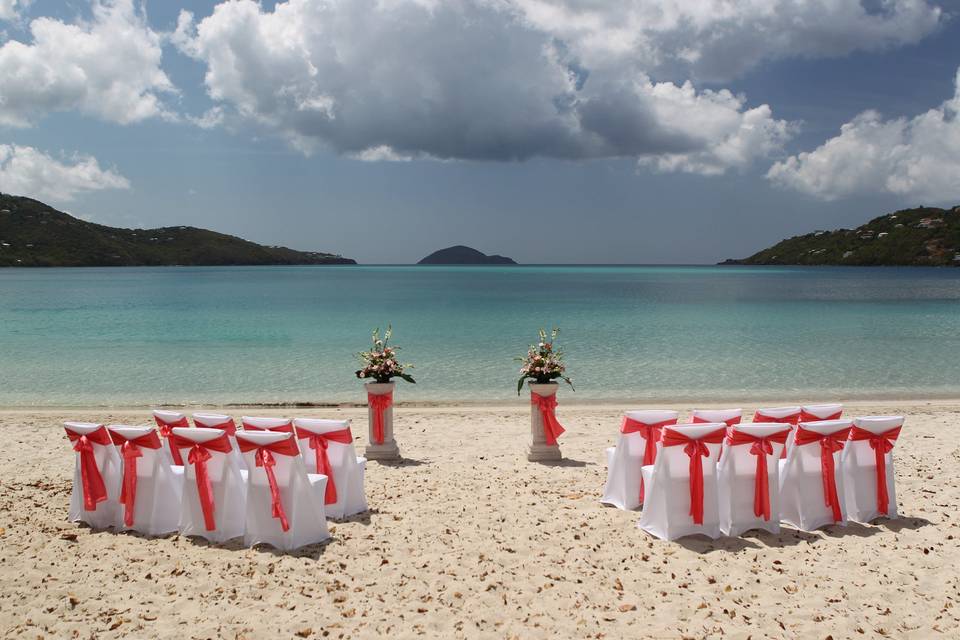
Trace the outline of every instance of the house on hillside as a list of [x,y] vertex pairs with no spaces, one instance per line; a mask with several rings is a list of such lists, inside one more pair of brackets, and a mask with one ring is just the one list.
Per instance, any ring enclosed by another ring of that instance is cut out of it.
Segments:
[[916,226],[916,228],[929,229],[938,227],[944,224],[943,218],[922,218]]

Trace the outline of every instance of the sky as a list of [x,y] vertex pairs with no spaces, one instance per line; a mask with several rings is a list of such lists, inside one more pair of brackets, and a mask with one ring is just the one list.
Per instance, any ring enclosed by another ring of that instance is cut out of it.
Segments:
[[439,248],[461,243],[527,263],[710,263],[751,254],[783,238],[813,230],[856,226],[878,215],[914,205],[960,205],[960,0],[313,0],[261,1],[245,0],[0,0],[0,191],[33,197],[86,220],[121,227],[199,226],[265,243],[341,254],[365,263],[411,263]]

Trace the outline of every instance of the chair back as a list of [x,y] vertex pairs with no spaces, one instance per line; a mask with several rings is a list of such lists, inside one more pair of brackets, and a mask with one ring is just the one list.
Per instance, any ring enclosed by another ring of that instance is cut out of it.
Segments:
[[630,410],[625,412],[626,416],[631,419],[646,424],[656,424],[671,421],[675,424],[679,417],[679,412],[671,410]]
[[67,421],[64,426],[71,448],[76,452],[69,512],[70,521],[83,521],[95,528],[105,528],[115,525],[121,477],[121,465],[118,453],[105,426],[98,423]]
[[292,420],[287,418],[277,417],[260,417],[242,416],[241,421],[244,430],[258,431],[256,430],[266,431],[293,432]]
[[775,422],[779,423],[783,422],[795,425],[799,422],[801,411],[801,406],[785,406],[783,407],[776,407],[758,408],[755,412],[753,419],[754,422]]
[[[258,447],[265,447],[293,439],[294,435],[290,433],[266,431],[243,431],[236,434],[237,442],[241,447],[241,453],[249,473],[249,482],[254,485],[267,486],[268,480],[263,466],[257,466],[256,461],[257,449],[243,451],[244,443]],[[294,456],[277,454],[272,456],[274,461],[273,473],[279,486],[284,487],[290,486],[292,475],[306,473],[302,460],[299,455]]]
[[[206,428],[176,427],[172,430],[174,435],[195,443],[206,443],[221,437],[226,433],[221,429]],[[230,452],[210,451],[211,457],[206,463],[207,474],[211,481],[216,482],[222,480],[226,469],[230,462],[234,450]],[[188,463],[188,457],[191,447],[184,447],[179,449],[181,456],[184,461],[185,475],[188,480],[195,481],[196,473],[194,466]]]
[[197,427],[212,428],[222,429],[232,436],[236,431],[236,426],[232,417],[227,415],[222,414],[198,412],[192,414],[193,421]]
[[152,410],[152,413],[156,421],[165,425],[174,426],[190,426],[184,414],[178,412],[166,410]]
[[[729,440],[724,445],[722,456],[729,470],[738,475],[754,475],[756,468],[756,456],[751,453],[752,442],[732,445]],[[755,438],[767,438],[781,434],[788,434],[792,428],[791,424],[751,422],[734,425],[728,429],[728,435],[734,439],[736,433],[742,433]],[[772,453],[767,455],[769,459],[768,466],[772,467],[781,456],[785,443],[770,441]]]
[[[140,457],[137,466],[137,477],[151,477],[155,472],[155,466],[158,460],[170,464],[169,451],[161,446],[161,448],[155,449],[147,447],[140,447]],[[118,434],[121,438],[113,438],[114,444],[122,451],[123,440],[134,440],[156,432],[156,428],[152,426],[136,426],[116,424],[106,426],[111,435]]]
[[[669,476],[673,478],[688,478],[690,458],[684,451],[685,446],[663,446],[662,442],[658,446],[657,466],[664,465]],[[727,426],[724,422],[713,422],[709,423],[683,424],[664,427],[662,434],[662,438],[672,431],[692,440],[698,440],[719,431],[725,431]],[[714,463],[718,461],[722,446],[722,441],[713,443],[704,443],[709,453],[707,457],[702,457],[705,469],[714,467],[705,463],[710,462]]]
[[739,423],[742,418],[742,408],[734,408],[730,409],[693,409],[691,423],[723,423],[728,426]]
[[829,403],[827,404],[821,404],[803,405],[801,408],[801,422],[807,422],[839,419],[842,415],[843,409],[843,405],[838,403]]

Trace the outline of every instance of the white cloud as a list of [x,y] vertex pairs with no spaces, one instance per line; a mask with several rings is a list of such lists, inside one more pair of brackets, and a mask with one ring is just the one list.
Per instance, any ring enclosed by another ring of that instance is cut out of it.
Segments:
[[876,111],[865,111],[841,127],[841,133],[813,151],[798,154],[772,166],[766,176],[774,183],[829,200],[856,194],[879,193],[894,194],[910,200],[931,203],[955,203],[960,200],[960,70],[957,71],[955,96],[938,107],[912,118],[885,119]]
[[68,24],[52,18],[38,18],[30,22],[31,43],[9,40],[0,47],[0,125],[24,127],[35,123],[51,111],[76,110],[109,121],[126,124],[154,117],[172,117],[158,95],[176,91],[161,67],[161,36],[150,29],[143,14],[135,8],[132,0],[97,1],[92,5],[91,21]]
[[635,65],[659,76],[679,74],[705,80],[720,81],[730,79],[765,61],[791,57],[833,57],[860,50],[870,51],[916,42],[935,30],[944,21],[944,13],[936,3],[924,0],[697,0],[509,0],[519,6],[529,23],[567,41],[588,66]]
[[0,20],[13,20],[19,17],[21,12],[31,4],[33,0],[0,0]]
[[205,83],[210,97],[226,109],[224,117],[276,133],[307,153],[320,145],[362,160],[392,160],[410,158],[520,160],[536,156],[567,158],[633,157],[660,170],[715,174],[744,166],[778,148],[792,131],[788,123],[775,119],[766,105],[747,108],[745,98],[723,91],[699,91],[690,83],[653,82],[647,74],[629,64],[584,66],[577,52],[549,30],[532,23],[520,6],[501,0],[287,0],[268,12],[251,0],[236,0],[219,4],[212,14],[197,23],[184,11],[171,38],[181,51],[206,63]]
[[76,154],[59,159],[50,156],[35,148],[27,146],[0,144],[0,191],[47,201],[70,202],[80,193],[106,189],[128,189],[131,185],[126,178],[112,169],[102,169],[94,157]]

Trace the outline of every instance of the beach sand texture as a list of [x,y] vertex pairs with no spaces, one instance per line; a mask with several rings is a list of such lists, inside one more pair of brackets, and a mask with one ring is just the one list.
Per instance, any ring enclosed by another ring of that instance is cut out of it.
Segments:
[[[60,425],[65,419],[147,423],[147,411],[0,411],[0,636],[19,638],[413,638],[721,638],[833,637],[960,638],[960,425],[960,402],[863,403],[846,407],[848,415],[901,413],[908,419],[895,451],[900,520],[807,533],[792,531],[716,540],[688,538],[672,544],[655,540],[635,527],[639,512],[624,512],[598,503],[606,473],[604,448],[614,443],[623,406],[565,406],[563,397],[557,414],[567,430],[561,441],[566,461],[550,466],[525,460],[529,432],[527,407],[396,408],[396,434],[406,461],[396,465],[369,463],[365,482],[371,512],[331,526],[332,541],[283,556],[268,547],[245,550],[238,541],[220,546],[172,535],[162,539],[95,531],[66,521],[74,458]],[[353,418],[359,451],[366,442],[365,409],[286,410],[285,415]]]

